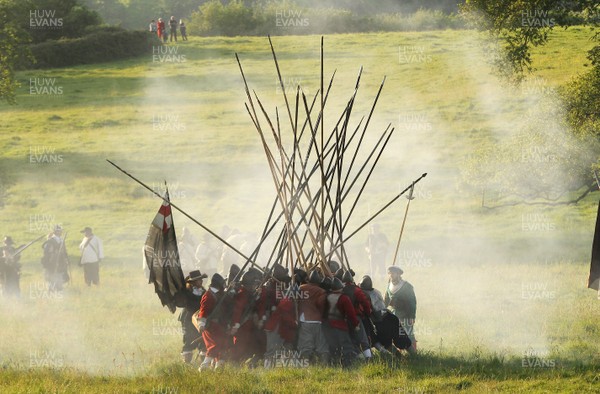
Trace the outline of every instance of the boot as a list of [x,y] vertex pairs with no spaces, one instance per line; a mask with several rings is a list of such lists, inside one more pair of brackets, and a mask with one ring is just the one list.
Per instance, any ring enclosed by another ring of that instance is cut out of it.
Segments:
[[211,368],[211,364],[214,358],[213,357],[209,357],[207,356],[202,363],[199,368],[199,372],[203,371],[204,370],[210,370]]
[[187,364],[189,364],[192,362],[193,356],[193,352],[189,351],[183,351],[181,354],[183,362]]

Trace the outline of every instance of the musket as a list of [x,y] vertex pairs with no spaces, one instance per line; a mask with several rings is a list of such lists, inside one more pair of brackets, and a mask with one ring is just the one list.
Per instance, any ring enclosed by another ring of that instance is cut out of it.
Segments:
[[28,243],[23,245],[16,249],[15,253],[11,256],[14,257],[15,257],[21,253],[26,249],[36,242],[47,236],[45,233],[44,235],[43,235]]

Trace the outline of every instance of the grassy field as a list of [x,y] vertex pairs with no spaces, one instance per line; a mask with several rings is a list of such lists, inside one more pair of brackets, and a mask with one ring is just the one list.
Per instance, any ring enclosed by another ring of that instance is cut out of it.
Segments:
[[[481,207],[481,193],[464,185],[461,176],[464,162],[478,146],[498,142],[525,123],[527,111],[537,108],[545,91],[560,86],[585,69],[585,49],[592,47],[587,29],[555,31],[548,46],[534,54],[538,70],[525,88],[504,87],[491,73],[475,33],[462,31],[340,35],[325,37],[325,74],[337,71],[326,123],[331,124],[351,94],[360,65],[364,70],[352,125],[365,115],[384,76],[387,80],[366,143],[370,146],[389,122],[397,128],[350,227],[360,223],[423,172],[430,173],[415,193],[399,260],[416,289],[419,305],[416,328],[422,355],[416,359],[384,360],[346,372],[322,368],[262,370],[231,369],[205,376],[179,365],[180,332],[177,317],[161,307],[141,271],[141,248],[160,201],[105,163],[110,158],[159,191],[167,180],[173,201],[217,232],[224,224],[252,234],[260,231],[275,193],[260,143],[244,107],[245,95],[234,53],[238,52],[250,85],[265,102],[270,113],[284,108],[267,38],[196,38],[145,58],[87,66],[19,73],[22,84],[16,107],[0,106],[0,176],[1,228],[20,244],[47,232],[57,222],[68,231],[67,248],[76,262],[79,230],[88,225],[104,240],[107,257],[103,264],[101,288],[85,289],[80,269],[73,267],[73,284],[59,297],[45,292],[38,243],[23,253],[22,299],[0,301],[0,392],[188,392],[204,386],[209,391],[253,392],[360,390],[408,393],[461,391],[472,392],[596,392],[600,386],[599,355],[600,314],[595,293],[585,289],[596,205],[594,192],[576,206],[521,206],[490,210]],[[319,36],[275,37],[274,41],[287,92],[301,84],[307,94],[316,94],[319,84]],[[405,204],[399,201],[378,219],[391,241],[396,239]],[[360,278],[366,271],[365,232],[349,244],[352,265]],[[203,231],[176,212],[176,227],[189,226],[199,238]]]

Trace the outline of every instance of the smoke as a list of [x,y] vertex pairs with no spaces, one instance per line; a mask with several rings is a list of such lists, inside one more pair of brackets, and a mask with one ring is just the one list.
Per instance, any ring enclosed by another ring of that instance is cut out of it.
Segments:
[[[567,285],[577,286],[575,278],[566,282],[556,273],[577,271],[571,263],[585,260],[591,236],[589,219],[567,207],[522,206],[488,209],[499,199],[498,174],[510,174],[518,182],[514,188],[532,194],[537,186],[570,179],[571,160],[588,157],[589,149],[573,139],[561,120],[560,102],[551,97],[551,87],[542,79],[516,89],[503,86],[485,65],[487,56],[469,33],[457,32],[443,34],[397,35],[378,41],[376,35],[363,35],[351,46],[346,35],[325,38],[326,76],[338,69],[325,117],[328,128],[335,122],[352,94],[360,65],[365,68],[349,129],[354,130],[362,115],[367,116],[384,74],[387,79],[358,158],[361,164],[389,122],[396,129],[345,231],[351,232],[424,172],[429,174],[415,188],[397,261],[405,272],[405,278],[414,285],[418,300],[416,331],[421,350],[470,355],[479,350],[517,356],[532,349],[544,354],[551,351],[556,301],[569,303]],[[282,92],[271,64],[267,40],[252,38],[249,47],[265,46],[260,52],[247,51],[245,40],[208,39],[199,50],[180,45],[176,52],[154,54],[170,57],[170,61],[149,57],[128,99],[132,108],[108,104],[102,110],[111,125],[97,129],[104,153],[162,194],[166,179],[173,202],[219,234],[225,225],[247,234],[259,235],[276,195],[261,142],[243,105],[246,98],[231,46],[238,46],[250,88],[258,94],[272,118],[277,105],[283,126],[288,127]],[[110,207],[81,210],[69,218],[63,225],[76,228],[111,211],[111,227],[95,228],[110,256],[101,269],[101,287],[89,289],[82,285],[81,271],[75,270],[72,284],[62,297],[46,292],[36,254],[24,268],[21,302],[0,302],[0,325],[5,335],[0,335],[1,363],[31,367],[75,367],[91,373],[126,374],[142,373],[158,363],[178,361],[181,339],[177,315],[169,315],[144,279],[141,264],[141,248],[160,199],[117,174],[102,181],[108,186],[90,190],[88,184],[78,184],[86,193],[79,193],[82,202],[116,194],[121,196]],[[319,89],[317,37],[275,39],[287,93],[294,92],[298,83],[311,97]],[[497,153],[513,152],[517,143],[516,160],[484,161],[478,174],[491,174],[485,194],[463,180],[482,145]],[[388,265],[392,259],[407,201],[402,197],[376,219],[389,239]],[[365,248],[368,226],[345,245],[357,279],[370,272]],[[185,225],[199,239],[205,232],[177,211],[173,215],[178,234]],[[549,179],[527,181],[532,169],[548,169]],[[125,94],[127,90],[113,83],[111,95]],[[384,291],[386,278],[375,277],[375,286]],[[68,248],[73,255],[78,242],[73,235]],[[568,154],[555,154],[556,147],[569,147]],[[74,172],[73,179],[84,183],[82,172]],[[40,224],[63,220],[58,214]],[[310,49],[298,49],[300,39]],[[343,211],[348,212],[353,193]],[[327,48],[341,48],[330,55]],[[101,173],[117,171],[107,167]]]

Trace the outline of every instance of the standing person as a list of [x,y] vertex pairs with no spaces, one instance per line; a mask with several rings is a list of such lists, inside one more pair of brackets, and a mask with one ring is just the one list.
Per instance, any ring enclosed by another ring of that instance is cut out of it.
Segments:
[[371,347],[365,326],[370,324],[369,317],[372,312],[370,300],[360,287],[355,285],[350,271],[345,271],[342,276],[343,288],[342,293],[348,296],[354,308],[355,313],[359,321],[359,326],[356,331],[350,334],[352,341],[361,352],[366,359],[372,358]]
[[368,237],[365,249],[368,254],[370,262],[370,271],[371,277],[376,277],[383,278],[385,274],[385,266],[389,244],[388,240],[384,233],[381,232],[379,224],[373,224],[371,227],[371,231]]
[[186,31],[187,29],[183,19],[180,19],[179,23],[180,31],[181,36],[183,41],[187,41],[187,35]]
[[154,19],[150,21],[149,27],[149,31],[156,34],[157,32],[157,24],[155,20]]
[[[256,291],[260,283],[262,274],[257,270],[252,268],[242,275],[241,282],[242,286],[234,297],[231,325],[232,323],[231,333],[234,337],[234,342],[232,350],[232,359],[238,362],[242,362],[252,357],[259,357],[261,350],[261,342],[259,338],[258,325],[258,319],[256,318],[257,296]],[[261,326],[265,322],[261,320]]]
[[199,346],[203,344],[201,340],[201,335],[195,327],[191,319],[199,309],[202,297],[206,291],[203,287],[203,279],[208,277],[197,270],[193,270],[186,278],[186,288],[184,293],[185,299],[185,305],[179,317],[182,326],[183,340],[183,347],[181,353],[183,361],[188,364],[192,362],[193,355],[195,348],[200,351]]
[[355,349],[349,334],[349,329],[360,331],[360,324],[355,312],[355,309],[350,299],[347,295],[342,293],[343,285],[342,281],[338,278],[334,278],[332,283],[331,292],[327,297],[328,313],[327,312],[329,329],[328,334],[329,343],[332,354],[332,361],[336,363],[341,361],[341,365],[345,368],[349,367],[356,356]]
[[323,326],[323,319],[326,309],[326,301],[327,295],[326,291],[319,286],[322,280],[318,272],[314,269],[308,277],[309,283],[305,283],[300,286],[300,293],[302,296],[298,303],[299,323],[297,349],[303,359],[310,359],[312,355],[316,353],[322,363],[327,363],[329,360],[329,350]]
[[157,35],[159,39],[160,40],[164,40],[162,41],[166,42],[166,28],[165,23],[162,18],[158,18],[157,29]]
[[398,319],[411,340],[411,345],[408,351],[412,354],[416,354],[417,348],[417,344],[414,333],[414,324],[416,316],[416,312],[417,302],[413,286],[408,282],[402,279],[403,270],[395,265],[388,268],[388,273],[390,281],[386,291],[384,300],[385,304]]
[[174,16],[171,16],[169,22],[170,32],[170,36],[169,41],[172,42],[174,37],[176,43],[177,41],[177,21]]
[[228,338],[226,333],[227,321],[223,316],[224,309],[221,305],[218,309],[216,307],[220,299],[225,295],[224,291],[225,279],[216,272],[212,277],[209,289],[203,294],[198,315],[198,330],[201,334],[206,347],[206,356],[199,368],[199,371],[212,368],[213,361],[216,369],[222,367],[223,359],[228,349]]
[[99,264],[104,257],[103,250],[103,245],[101,239],[94,235],[90,227],[86,227],[80,232],[84,234],[84,238],[79,246],[81,253],[80,265],[83,266],[85,283],[90,287],[92,283],[95,285],[99,285]]
[[20,284],[21,264],[19,263],[20,255],[15,255],[17,248],[14,247],[14,242],[10,236],[6,236],[4,239],[4,245],[1,249],[0,266],[0,282],[4,296],[11,296],[20,297]]
[[42,246],[44,253],[42,259],[42,264],[45,270],[45,277],[50,291],[61,291],[65,283],[67,283],[70,279],[68,272],[70,262],[69,261],[64,240],[62,237],[62,228],[60,225],[56,225],[52,233],[49,234],[47,240]]

